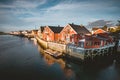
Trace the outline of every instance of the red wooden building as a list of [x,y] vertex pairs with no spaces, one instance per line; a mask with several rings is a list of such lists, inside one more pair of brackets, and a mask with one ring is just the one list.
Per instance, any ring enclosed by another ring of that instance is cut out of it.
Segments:
[[98,48],[110,45],[111,44],[113,44],[113,38],[110,36],[109,35],[107,32],[101,29],[96,30],[92,35],[85,35],[85,38],[84,39],[79,41],[79,46],[85,48]]
[[69,24],[67,25],[66,25],[60,33],[61,41],[65,42],[66,43],[73,43],[77,44],[79,40],[83,38],[85,34],[90,34],[90,32],[83,26],[73,24]]
[[44,26],[43,35],[43,39],[46,41],[55,41],[55,42],[60,40],[60,33],[63,28],[64,27],[54,26],[46,26],[45,28]]
[[38,34],[38,30],[32,30],[31,35],[34,36]]

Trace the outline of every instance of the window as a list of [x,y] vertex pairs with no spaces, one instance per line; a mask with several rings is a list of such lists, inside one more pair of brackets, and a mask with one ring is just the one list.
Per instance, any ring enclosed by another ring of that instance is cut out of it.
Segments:
[[88,42],[86,42],[86,46],[88,46]]
[[84,47],[84,42],[79,42],[79,47],[85,48]]
[[96,45],[100,45],[100,43],[98,42],[94,42],[95,47]]

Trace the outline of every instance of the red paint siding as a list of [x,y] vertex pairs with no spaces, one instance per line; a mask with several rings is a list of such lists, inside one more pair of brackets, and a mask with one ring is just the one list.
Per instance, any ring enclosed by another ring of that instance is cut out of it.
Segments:
[[59,36],[60,38],[59,33],[54,33],[47,25],[44,29],[43,34],[43,39],[46,41],[54,41],[52,42],[56,41],[59,41]]
[[65,42],[66,43],[72,42],[71,41],[71,36],[75,34],[78,34],[70,27],[72,26],[68,25],[67,26],[66,25],[60,33],[60,40]]
[[99,48],[104,46],[108,44],[111,44],[113,42],[112,38],[108,36],[108,37],[105,38],[107,39],[100,39],[92,35],[90,36],[85,36],[84,48]]
[[78,44],[79,40],[83,38],[82,37],[80,34],[73,34],[71,37],[70,41],[76,43],[74,44]]
[[59,33],[55,33],[54,35],[55,41],[59,41],[60,39],[60,34]]
[[98,39],[93,38],[93,40],[85,40],[84,47],[85,48],[99,48],[101,44],[101,41]]
[[43,34],[43,39],[46,41],[54,41],[54,34],[48,26],[47,25],[44,29]]

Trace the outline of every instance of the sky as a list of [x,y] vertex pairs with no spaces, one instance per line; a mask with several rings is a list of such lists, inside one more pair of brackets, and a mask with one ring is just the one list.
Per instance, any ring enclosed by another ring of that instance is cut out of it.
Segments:
[[72,23],[80,25],[87,25],[92,22],[99,20],[106,21],[110,21],[114,22],[115,21],[120,20],[120,0],[0,0],[0,31],[4,31],[6,32],[20,30],[24,30],[37,29],[41,26],[49,25],[58,26],[56,25],[64,26],[68,24],[68,23]]

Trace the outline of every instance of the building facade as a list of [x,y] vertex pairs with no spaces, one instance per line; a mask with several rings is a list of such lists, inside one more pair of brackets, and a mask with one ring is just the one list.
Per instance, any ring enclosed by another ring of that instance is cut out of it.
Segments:
[[70,24],[66,25],[60,33],[61,41],[65,42],[66,43],[73,43],[77,44],[79,40],[83,38],[85,34],[90,34],[90,33],[84,26],[76,25],[72,23],[73,24]]
[[46,26],[43,31],[43,38],[45,41],[49,41],[56,42],[60,40],[60,33],[63,28],[64,27],[52,26]]

